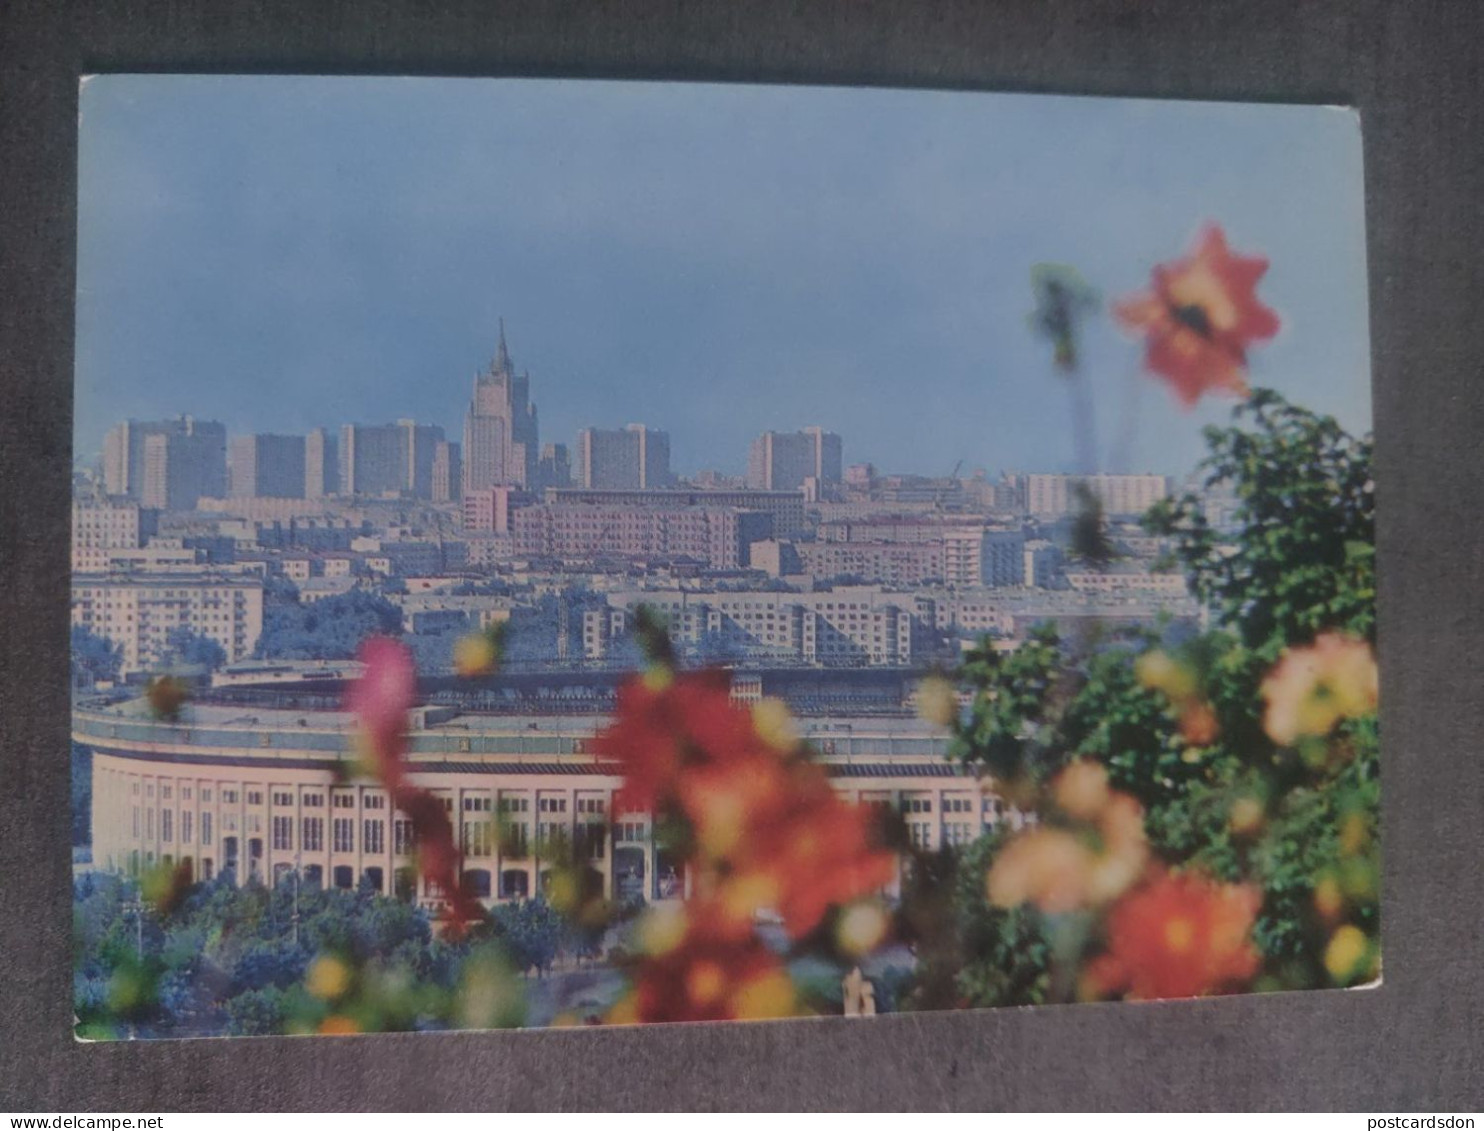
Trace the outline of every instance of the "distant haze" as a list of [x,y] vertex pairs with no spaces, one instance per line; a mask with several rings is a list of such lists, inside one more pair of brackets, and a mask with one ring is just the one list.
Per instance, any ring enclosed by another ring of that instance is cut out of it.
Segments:
[[[1065,470],[1074,465],[1066,393],[1027,324],[1030,267],[1041,260],[1072,263],[1109,298],[1143,286],[1154,263],[1181,255],[1204,220],[1222,222],[1235,250],[1273,259],[1258,292],[1285,320],[1279,339],[1253,352],[1253,381],[1368,431],[1370,407],[1360,132],[1356,116],[1336,109],[899,91],[564,81],[108,76],[86,80],[81,115],[76,458],[91,461],[115,420],[193,413],[242,432],[276,432],[414,417],[459,433],[472,379],[493,354],[502,315],[515,365],[530,372],[543,442],[572,442],[579,428],[641,422],[670,431],[675,470],[742,472],[755,434],[818,424],[843,436],[845,462],[938,476],[962,468]],[[1086,337],[1105,459],[1116,448],[1121,469],[1183,473],[1201,456],[1200,425],[1226,418],[1231,402],[1214,400],[1187,414],[1138,369],[1139,349],[1099,315]]]

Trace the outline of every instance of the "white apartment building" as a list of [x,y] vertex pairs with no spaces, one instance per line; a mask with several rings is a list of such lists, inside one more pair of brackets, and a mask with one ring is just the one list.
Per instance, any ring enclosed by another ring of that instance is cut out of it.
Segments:
[[263,586],[257,578],[164,574],[149,575],[118,575],[78,574],[72,579],[71,624],[82,626],[122,647],[122,674],[149,670],[164,659],[171,634],[183,627],[219,643],[231,662],[251,655],[263,627]]
[[1101,500],[1104,512],[1109,515],[1141,515],[1151,506],[1169,495],[1169,480],[1166,476],[1150,474],[1098,474],[1085,476],[1034,473],[1020,476],[1025,512],[1033,516],[1044,518],[1056,518],[1074,514],[1077,510],[1076,483],[1085,483]]

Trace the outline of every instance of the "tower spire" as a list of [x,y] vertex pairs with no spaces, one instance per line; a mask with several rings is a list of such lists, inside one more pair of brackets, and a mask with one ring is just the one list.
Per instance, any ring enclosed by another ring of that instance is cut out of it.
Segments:
[[499,338],[496,358],[492,367],[493,371],[500,373],[510,373],[513,368],[507,345],[503,317],[499,318]]

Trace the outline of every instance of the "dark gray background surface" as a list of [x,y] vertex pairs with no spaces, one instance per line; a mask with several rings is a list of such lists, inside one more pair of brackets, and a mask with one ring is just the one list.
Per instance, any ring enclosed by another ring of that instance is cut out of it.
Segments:
[[[0,7],[0,824],[0,1110],[63,1111],[493,1108],[1203,1108],[1478,1109],[1484,1105],[1484,901],[1484,764],[1476,750],[1484,722],[1477,655],[1484,638],[1484,511],[1479,507],[1484,283],[1479,267],[1484,176],[1480,97],[1484,5],[1469,1],[1006,0],[998,3],[826,0],[804,2],[415,3],[410,0],[121,0],[117,3],[22,0]],[[539,75],[787,81],[1351,103],[1361,107],[1365,140],[1374,353],[1385,746],[1385,986],[1374,991],[807,1022],[630,1030],[75,1045],[70,1034],[67,595],[77,76],[83,72],[131,70]]]

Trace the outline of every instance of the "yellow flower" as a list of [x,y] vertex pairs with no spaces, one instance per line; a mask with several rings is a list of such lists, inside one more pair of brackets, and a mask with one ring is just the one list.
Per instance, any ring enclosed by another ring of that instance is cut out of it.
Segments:
[[734,1015],[740,1020],[756,1020],[791,1016],[795,1012],[796,1002],[795,988],[787,973],[781,970],[775,970],[760,975],[745,982],[732,994],[731,1003]]
[[569,913],[577,906],[580,894],[577,878],[568,870],[561,870],[552,874],[546,893],[546,899],[552,908],[561,913]]
[[458,640],[454,649],[454,666],[458,675],[465,678],[472,678],[490,674],[495,670],[498,659],[498,651],[495,641],[489,633],[481,632],[467,635]]
[[888,928],[888,918],[884,909],[877,901],[858,901],[845,909],[838,922],[836,929],[836,940],[841,950],[849,956],[858,958],[873,951],[885,938]]
[[734,924],[750,923],[758,911],[776,908],[782,892],[777,876],[761,871],[753,871],[727,880],[720,889],[718,904],[725,917]]
[[1338,918],[1344,909],[1344,895],[1338,882],[1333,875],[1325,875],[1314,885],[1313,899],[1316,910],[1322,918],[1332,921]]
[[1101,764],[1087,760],[1079,760],[1066,767],[1057,777],[1053,785],[1056,803],[1070,816],[1077,820],[1092,821],[1105,809],[1111,798],[1107,771]]
[[1236,800],[1231,807],[1228,823],[1231,832],[1239,836],[1249,836],[1258,832],[1264,823],[1265,813],[1263,804],[1257,797],[1245,796]]
[[780,751],[789,752],[798,746],[799,736],[796,724],[786,704],[780,698],[769,696],[761,699],[753,706],[751,711],[754,728],[762,740]]
[[1187,667],[1177,662],[1162,650],[1155,649],[1141,655],[1135,663],[1135,675],[1140,684],[1148,689],[1162,692],[1173,702],[1181,702],[1195,695],[1198,689],[1194,675]]
[[1030,901],[1050,915],[1104,904],[1118,897],[1142,876],[1150,854],[1143,826],[1143,811],[1135,799],[1126,794],[1112,792],[1092,823],[1102,847],[1096,852],[1080,835],[1063,828],[1040,826],[1019,834],[1000,851],[986,878],[986,891],[991,904],[1008,908]]
[[1369,840],[1369,832],[1366,819],[1361,813],[1353,812],[1345,817],[1340,825],[1338,846],[1341,854],[1349,856],[1356,855],[1363,851]]
[[309,967],[306,976],[306,988],[312,996],[326,1000],[334,1000],[344,995],[350,987],[351,975],[349,968],[342,960],[332,956],[319,956]]
[[683,906],[665,906],[649,909],[639,922],[637,934],[640,948],[645,954],[656,957],[674,950],[684,939],[688,926],[688,918]]
[[922,719],[940,727],[951,727],[959,718],[959,703],[956,689],[951,681],[941,676],[928,676],[919,683],[917,691],[917,712]]
[[685,976],[686,992],[694,1004],[704,1007],[715,1002],[726,989],[727,977],[723,968],[714,961],[704,960],[692,963]]
[[1149,858],[1149,850],[1143,820],[1143,809],[1132,796],[1122,793],[1113,793],[1098,820],[1097,827],[1103,846],[1090,877],[1088,895],[1093,903],[1105,903],[1118,897],[1142,877]]
[[352,1018],[338,1014],[332,1014],[323,1020],[318,1029],[320,1035],[350,1035],[360,1033],[361,1029],[358,1023]]
[[610,1009],[604,1020],[606,1024],[619,1025],[629,1025],[638,1024],[640,1020],[637,995],[631,991],[620,998]]
[[1326,633],[1317,638],[1312,646],[1288,650],[1264,679],[1260,691],[1267,704],[1263,727],[1274,742],[1287,747],[1303,736],[1326,736],[1341,719],[1361,717],[1375,711],[1378,700],[1378,670],[1371,646],[1365,641],[1335,633]]
[[652,693],[657,694],[664,692],[674,683],[674,671],[666,664],[653,664],[646,669],[641,677],[641,682],[646,689]]
[[1364,972],[1370,953],[1370,943],[1364,932],[1351,923],[1337,929],[1331,937],[1324,954],[1324,964],[1331,977],[1337,982],[1349,982]]

